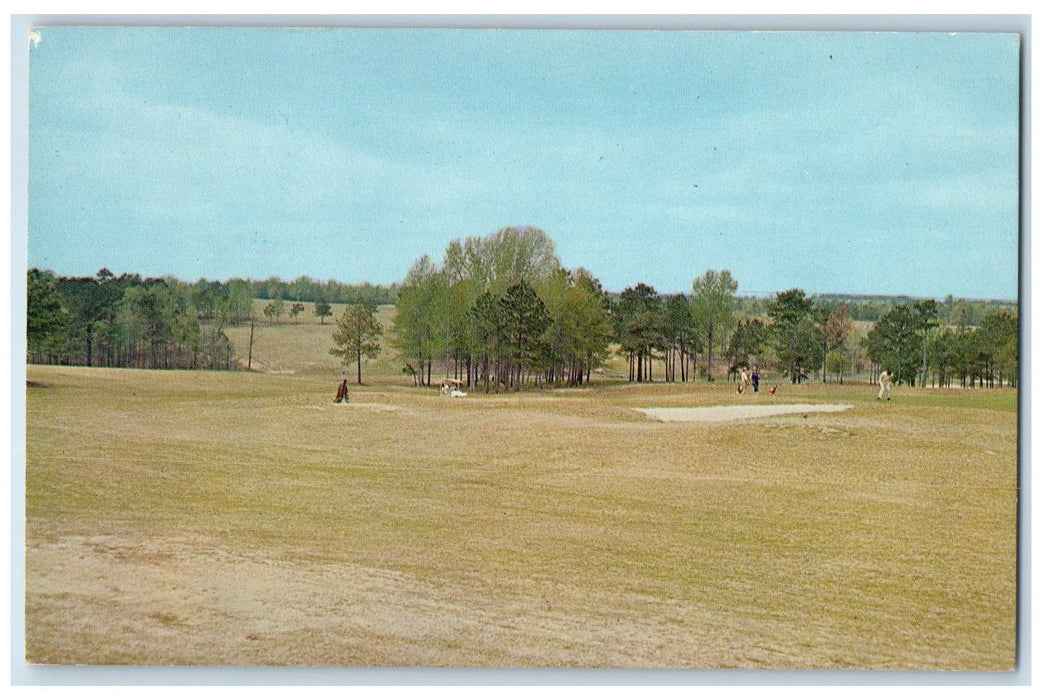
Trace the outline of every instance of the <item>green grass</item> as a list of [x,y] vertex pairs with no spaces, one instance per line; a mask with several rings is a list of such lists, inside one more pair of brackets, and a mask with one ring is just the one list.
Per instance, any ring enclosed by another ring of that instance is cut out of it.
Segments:
[[[592,390],[444,399],[435,392],[376,379],[352,391],[349,406],[332,405],[335,383],[320,372],[293,374],[162,372],[29,366],[27,395],[26,554],[26,635],[29,660],[50,663],[389,665],[686,668],[759,668],[1010,669],[1015,661],[1017,471],[1015,391],[924,392],[898,387],[891,403],[878,403],[869,385],[782,385],[778,395],[736,395],[730,383],[643,386],[598,383]],[[723,424],[656,424],[631,408],[767,402],[853,402],[851,411]]]

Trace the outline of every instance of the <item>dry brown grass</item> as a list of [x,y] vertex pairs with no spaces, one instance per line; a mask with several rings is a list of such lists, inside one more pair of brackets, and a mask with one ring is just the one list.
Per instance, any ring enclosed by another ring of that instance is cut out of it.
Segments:
[[[269,321],[263,314],[264,301],[255,299],[254,308],[257,319],[254,328],[254,340],[252,354],[252,370],[272,374],[309,374],[330,375],[344,372],[340,358],[330,355],[329,350],[333,345],[332,336],[336,327],[336,322],[346,307],[342,304],[331,304],[332,315],[321,320],[314,315],[314,303],[305,303],[306,309],[294,320],[285,315],[278,321]],[[385,305],[378,309],[376,316],[383,328],[382,351],[376,360],[363,360],[363,382],[371,375],[399,375],[403,363],[399,360],[390,340],[394,306]],[[225,331],[233,345],[237,362],[245,369],[251,360],[249,353],[250,325],[227,327]],[[355,377],[353,364],[348,373],[351,378]]]
[[26,645],[31,663],[391,665],[667,668],[755,668],[1010,669],[1014,666],[1016,571],[1016,413],[1003,409],[1010,392],[937,394],[931,403],[898,389],[893,404],[876,403],[871,387],[787,387],[779,401],[855,402],[851,411],[724,424],[656,423],[631,408],[776,400],[765,395],[736,397],[731,386],[603,386],[590,391],[444,399],[433,392],[380,382],[352,391],[349,406],[331,404],[335,385],[324,377],[28,367],[27,402]]

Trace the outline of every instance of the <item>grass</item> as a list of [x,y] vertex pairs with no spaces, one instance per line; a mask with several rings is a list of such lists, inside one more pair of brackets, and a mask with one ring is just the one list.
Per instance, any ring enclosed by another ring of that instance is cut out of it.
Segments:
[[[250,356],[250,328],[248,324],[226,328],[225,331],[233,345],[236,360],[244,369],[249,363],[255,371],[278,374],[307,374],[328,376],[345,372],[340,358],[330,355],[336,323],[346,307],[342,304],[331,304],[332,316],[320,319],[314,315],[314,303],[305,303],[306,309],[294,320],[285,315],[278,321],[269,322],[261,311],[267,302],[255,300],[255,313],[258,319],[254,326],[252,362]],[[399,376],[403,363],[397,357],[397,351],[391,346],[391,333],[394,305],[379,306],[376,317],[385,332],[381,340],[382,350],[376,360],[363,360],[363,382],[369,376]],[[352,364],[347,374],[353,378],[356,372]]]
[[[27,400],[26,644],[29,661],[53,663],[378,665],[671,668],[1011,669],[1015,651],[1017,457],[1014,391],[922,392],[897,387],[891,404],[877,402],[871,386],[783,385],[777,395],[735,395],[731,384],[636,387],[605,382],[588,392],[548,392],[452,399],[374,376],[343,407],[331,404],[336,382],[320,374],[160,372],[29,366]],[[635,407],[765,402],[853,402],[851,411],[723,424],[656,423],[631,410]]]

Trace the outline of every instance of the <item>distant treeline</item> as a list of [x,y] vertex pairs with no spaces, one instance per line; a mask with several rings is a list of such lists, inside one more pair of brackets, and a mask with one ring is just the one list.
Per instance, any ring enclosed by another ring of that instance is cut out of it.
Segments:
[[302,276],[290,282],[285,282],[275,276],[265,280],[252,282],[253,296],[259,299],[321,303],[352,304],[363,304],[371,309],[381,305],[394,304],[398,296],[399,284],[393,284],[389,286],[376,285],[366,282],[359,284],[346,284],[333,280],[321,282],[306,276]]
[[[922,299],[907,296],[824,294],[814,294],[813,298],[820,303],[834,305],[843,304],[847,307],[852,321],[875,323],[891,309],[898,304],[911,305]],[[940,318],[950,326],[977,327],[988,313],[1001,309],[1017,309],[1016,301],[1000,300],[981,300],[957,298],[949,294],[942,300],[937,302]],[[752,297],[738,295],[736,309],[745,316],[764,316],[773,297]]]

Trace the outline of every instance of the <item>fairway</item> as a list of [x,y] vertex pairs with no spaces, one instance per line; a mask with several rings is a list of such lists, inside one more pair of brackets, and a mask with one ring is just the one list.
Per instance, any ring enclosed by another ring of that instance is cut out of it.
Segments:
[[637,410],[654,419],[665,422],[723,422],[792,414],[842,411],[853,407],[848,404],[780,404],[770,401],[771,405],[744,405],[657,408],[642,408]]
[[[871,385],[781,385],[776,396],[736,393],[731,382],[637,386],[595,382],[591,389],[445,398],[389,374],[350,388],[350,404],[334,406],[335,375],[123,370],[29,366],[27,396],[26,535],[26,657],[31,663],[370,666],[1012,670],[1015,664],[1017,457],[1015,390],[920,390],[896,387],[892,403],[877,402]],[[851,408],[712,423],[656,421],[636,409],[843,403]]]

